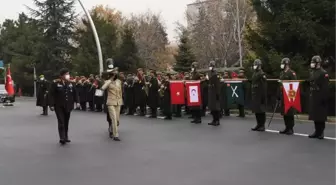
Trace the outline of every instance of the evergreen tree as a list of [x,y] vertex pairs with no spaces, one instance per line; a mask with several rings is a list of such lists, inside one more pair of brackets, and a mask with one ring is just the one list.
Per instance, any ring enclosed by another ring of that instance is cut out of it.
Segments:
[[[98,74],[99,70],[98,55],[95,41],[91,27],[86,17],[83,17],[81,21],[83,24],[76,27],[75,33],[75,37],[76,47],[73,52],[73,62],[74,70],[80,75]],[[113,21],[109,21],[99,14],[101,13],[96,9],[91,10],[91,16],[95,24],[98,34],[100,41],[102,52],[104,58],[115,58],[117,55],[117,47],[119,38],[118,31],[118,25]]]
[[175,55],[176,63],[174,67],[174,70],[177,71],[185,71],[183,72],[189,71],[192,63],[195,62],[195,56],[192,51],[190,46],[190,42],[188,36],[188,32],[185,30],[183,30],[181,35],[180,37],[180,41],[178,53],[179,54]]
[[279,74],[279,64],[282,57],[291,57],[293,66],[301,78],[308,76],[307,66],[312,56],[317,55],[321,55],[321,57],[330,61],[334,61],[335,49],[335,0],[283,0],[279,1],[269,0],[252,0],[253,6],[257,14],[258,21],[248,26],[247,34],[246,38],[249,44],[251,49],[257,57],[263,60],[265,71],[272,77],[277,77]]
[[73,47],[71,43],[71,39],[73,38],[73,32],[75,20],[74,4],[74,0],[34,0],[35,5],[37,6],[37,10],[31,9],[33,16],[38,20],[40,28],[44,30],[43,39],[42,43],[39,49],[39,62],[37,65],[37,70],[40,71],[50,78],[50,77],[58,74],[59,69],[66,67],[71,67],[71,58],[70,52],[72,51]]
[[0,52],[0,59],[2,58],[6,64],[11,64],[12,76],[16,84],[20,84],[20,87],[27,93],[33,93],[33,68],[35,63],[37,63],[38,59],[37,57],[39,45],[41,41],[42,30],[40,30],[37,24],[37,21],[30,18],[22,12],[17,20],[6,20],[0,30],[0,41],[1,45]]
[[141,64],[140,59],[138,55],[138,50],[135,42],[134,33],[131,27],[125,24],[124,28],[124,32],[122,38],[122,43],[119,49],[119,55],[116,60],[116,66],[122,71],[134,72],[138,67],[144,67]]

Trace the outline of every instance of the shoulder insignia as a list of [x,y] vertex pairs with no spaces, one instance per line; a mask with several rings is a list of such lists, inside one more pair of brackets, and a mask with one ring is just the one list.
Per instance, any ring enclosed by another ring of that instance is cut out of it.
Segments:
[[296,76],[296,73],[295,72],[291,73],[295,76]]
[[266,79],[266,75],[263,75],[263,78]]
[[329,76],[327,72],[325,75],[325,78],[328,78]]

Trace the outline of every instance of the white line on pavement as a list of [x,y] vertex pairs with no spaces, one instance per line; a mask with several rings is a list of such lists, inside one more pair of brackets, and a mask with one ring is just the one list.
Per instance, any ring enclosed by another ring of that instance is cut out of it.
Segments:
[[[299,136],[308,137],[308,134],[296,133],[294,133],[294,135]],[[272,130],[266,129],[267,132],[274,133],[278,133],[280,132],[276,130]],[[331,140],[332,140],[336,141],[336,138],[328,137],[324,137],[324,139]]]

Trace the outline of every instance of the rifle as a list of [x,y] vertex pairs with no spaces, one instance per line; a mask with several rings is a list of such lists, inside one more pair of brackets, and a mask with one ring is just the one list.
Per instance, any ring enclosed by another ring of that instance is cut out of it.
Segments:
[[278,108],[280,101],[278,100],[276,100],[276,104],[275,105],[274,110],[270,119],[269,124],[268,122],[268,127],[269,127],[271,123],[277,108]]

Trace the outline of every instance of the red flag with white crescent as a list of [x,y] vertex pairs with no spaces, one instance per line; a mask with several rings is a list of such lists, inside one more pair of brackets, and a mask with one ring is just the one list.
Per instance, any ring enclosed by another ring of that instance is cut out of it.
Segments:
[[11,75],[10,67],[8,66],[7,70],[6,71],[6,81],[5,88],[9,96],[10,94],[10,96],[14,95],[14,90],[13,81]]
[[183,81],[170,81],[170,87],[171,103],[173,105],[183,105],[185,104],[185,100],[184,85]]
[[201,96],[201,94],[200,81],[186,81],[185,86],[186,84],[187,100],[187,105],[192,107],[193,106],[201,106],[202,101]]
[[296,109],[297,111],[301,112],[301,107],[300,86],[300,82],[282,82],[283,88],[282,87],[283,91],[284,107],[284,113],[286,114],[291,107]]

